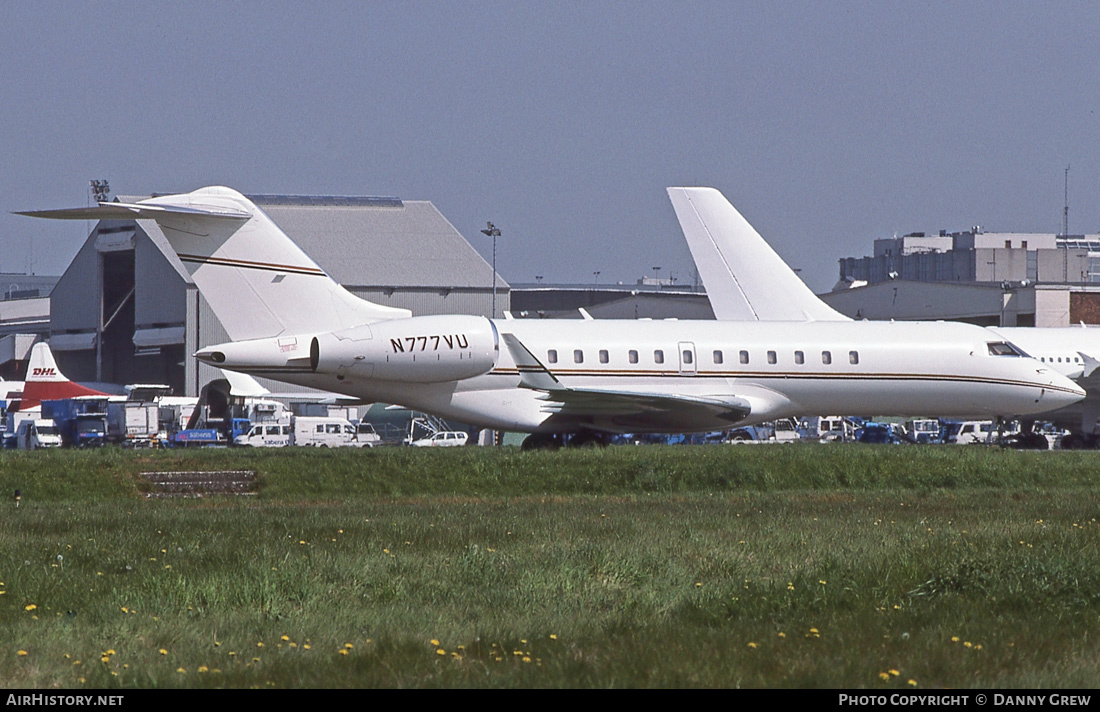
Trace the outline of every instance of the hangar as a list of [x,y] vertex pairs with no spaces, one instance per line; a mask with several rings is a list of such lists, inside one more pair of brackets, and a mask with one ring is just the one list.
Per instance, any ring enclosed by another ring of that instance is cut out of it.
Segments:
[[[165,383],[178,394],[197,396],[202,386],[219,376],[217,371],[189,356],[200,348],[228,340],[225,331],[196,288],[154,220],[108,220],[98,222],[50,295],[48,338],[60,366],[73,380],[122,383]],[[275,195],[248,196],[333,278],[357,296],[380,304],[410,309],[416,314],[460,313],[490,315],[495,277],[491,267],[430,201],[378,197]],[[509,285],[496,275],[497,315],[509,309]],[[291,388],[282,383],[264,382],[274,393]],[[119,198],[127,202],[143,199],[129,196]]]

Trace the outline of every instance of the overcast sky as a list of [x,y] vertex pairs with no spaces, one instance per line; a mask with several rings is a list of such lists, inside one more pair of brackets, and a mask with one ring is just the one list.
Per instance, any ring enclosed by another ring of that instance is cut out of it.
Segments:
[[8,211],[86,205],[89,179],[107,178],[115,194],[185,191],[221,183],[247,193],[381,195],[430,200],[486,258],[492,245],[479,231],[489,219],[501,229],[497,266],[508,282],[593,282],[630,282],[652,272],[690,282],[693,267],[664,187],[702,184],[720,189],[818,292],[835,284],[838,258],[870,254],[873,238],[924,230],[1061,231],[1064,169],[1069,165],[1070,231],[1100,232],[1100,4],[1079,2],[603,2],[114,2],[8,2],[0,26],[0,270],[61,274],[86,236],[86,224],[31,220]]

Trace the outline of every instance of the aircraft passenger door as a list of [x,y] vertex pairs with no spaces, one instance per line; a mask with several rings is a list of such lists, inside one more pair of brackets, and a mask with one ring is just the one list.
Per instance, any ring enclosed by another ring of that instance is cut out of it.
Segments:
[[679,371],[681,375],[694,375],[697,373],[695,344],[691,342],[680,342],[678,345],[679,361]]

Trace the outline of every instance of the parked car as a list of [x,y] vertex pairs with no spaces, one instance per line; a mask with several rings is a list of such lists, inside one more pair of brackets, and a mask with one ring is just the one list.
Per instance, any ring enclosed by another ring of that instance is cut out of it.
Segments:
[[453,447],[464,446],[467,444],[468,434],[461,431],[440,431],[435,433],[430,437],[414,441],[410,444],[415,447]]

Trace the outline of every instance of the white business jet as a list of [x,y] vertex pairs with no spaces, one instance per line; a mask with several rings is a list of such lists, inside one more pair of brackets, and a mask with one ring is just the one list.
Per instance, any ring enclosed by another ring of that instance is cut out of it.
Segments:
[[[851,318],[836,311],[813,293],[723,195],[713,188],[696,187],[690,188],[675,187],[667,189],[717,319],[728,321],[807,321],[851,322]],[[1056,328],[1018,327],[986,327],[989,332],[1014,345],[1046,366],[1072,379],[1089,392],[1086,398],[1070,406],[1039,414],[1077,432],[1066,445],[1095,445],[1096,437],[1089,437],[1100,413],[1100,372],[1095,370],[1100,363],[1100,329],[1081,327]]]
[[232,340],[200,349],[194,357],[218,367],[374,401],[393,403],[482,427],[532,433],[525,446],[550,446],[564,433],[582,441],[622,432],[702,432],[812,412],[1017,416],[1078,401],[1085,393],[1061,374],[1045,368],[981,327],[955,323],[653,321],[641,320],[495,320],[469,315],[420,316],[360,299],[336,283],[246,197],[227,187],[209,187],[187,194],[156,197],[134,203],[102,203],[95,207],[21,213],[38,217],[78,219],[155,219]]

